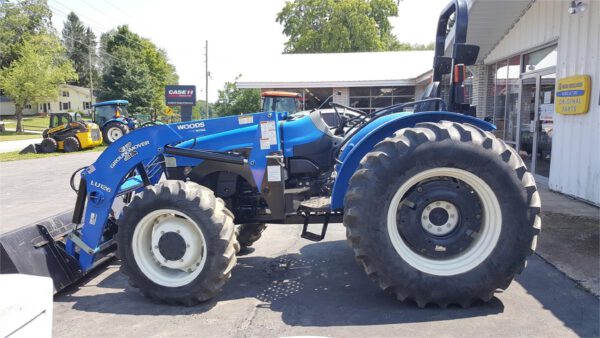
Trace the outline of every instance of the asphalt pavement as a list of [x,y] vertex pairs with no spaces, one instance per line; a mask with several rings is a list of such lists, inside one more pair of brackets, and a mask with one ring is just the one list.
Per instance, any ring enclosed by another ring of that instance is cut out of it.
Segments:
[[72,173],[78,168],[92,164],[101,153],[97,152],[87,152],[83,153],[64,155],[53,157],[7,162],[0,162],[0,234],[54,215],[73,208],[76,197],[74,191],[70,189],[69,180]]
[[[115,260],[94,272],[76,285],[55,296],[53,335],[57,337],[70,336],[144,336],[151,337],[174,336],[238,337],[249,336],[338,336],[342,337],[457,336],[599,337],[599,300],[536,255],[531,257],[527,268],[506,291],[498,293],[489,303],[480,303],[468,309],[453,307],[442,309],[432,306],[421,310],[411,303],[400,303],[374,286],[354,259],[352,251],[345,241],[345,231],[341,224],[330,225],[326,240],[317,244],[299,238],[300,225],[270,225],[252,253],[239,257],[231,279],[215,299],[195,307],[168,306],[150,301],[129,285],[125,276],[118,271],[119,263]],[[81,166],[90,164],[100,153],[85,153],[42,159],[0,163],[0,232],[58,213],[73,206],[75,195],[67,185],[72,171]]]

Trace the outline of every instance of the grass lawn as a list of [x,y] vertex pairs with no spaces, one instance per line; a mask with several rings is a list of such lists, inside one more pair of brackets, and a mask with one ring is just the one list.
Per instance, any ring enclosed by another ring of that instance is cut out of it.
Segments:
[[28,139],[32,139],[41,138],[41,134],[35,133],[17,133],[14,131],[10,131],[8,130],[4,132],[0,132],[0,142],[5,141],[11,141]]
[[77,154],[83,152],[101,152],[105,150],[107,146],[106,145],[102,145],[95,148],[83,150],[78,152],[72,153],[57,152],[44,154],[37,154],[33,153],[20,155],[19,151],[0,153],[0,162],[4,162],[21,160],[42,158],[59,156],[63,155],[72,154]]
[[[43,131],[44,129],[48,128],[49,122],[49,117],[24,117],[22,121],[23,126],[25,130],[39,131]],[[5,126],[9,129],[14,129],[16,125],[16,119],[10,119],[8,120],[4,120]]]

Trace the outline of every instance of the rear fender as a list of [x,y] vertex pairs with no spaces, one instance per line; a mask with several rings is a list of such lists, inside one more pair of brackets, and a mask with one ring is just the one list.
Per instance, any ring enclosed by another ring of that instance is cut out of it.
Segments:
[[397,114],[397,118],[390,119],[371,130],[359,139],[350,141],[347,145],[341,157],[343,162],[337,168],[337,177],[333,187],[331,199],[331,210],[344,209],[343,200],[351,177],[354,173],[363,157],[376,146],[375,145],[387,137],[391,136],[400,129],[414,127],[417,123],[448,121],[460,123],[470,124],[486,131],[491,131],[497,129],[494,125],[480,119],[461,114],[446,112],[422,112],[424,113],[406,114]]
[[114,118],[112,119],[111,119],[102,124],[102,125],[101,129],[103,130],[108,124],[116,122],[116,123],[120,123],[128,126],[127,121],[123,120],[125,119],[119,118]]

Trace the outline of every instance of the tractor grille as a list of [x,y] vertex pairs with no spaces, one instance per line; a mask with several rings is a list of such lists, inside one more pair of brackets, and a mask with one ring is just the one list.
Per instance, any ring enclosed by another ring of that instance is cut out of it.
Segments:
[[99,140],[101,136],[100,134],[100,130],[95,128],[91,130],[91,137],[93,141],[97,141]]

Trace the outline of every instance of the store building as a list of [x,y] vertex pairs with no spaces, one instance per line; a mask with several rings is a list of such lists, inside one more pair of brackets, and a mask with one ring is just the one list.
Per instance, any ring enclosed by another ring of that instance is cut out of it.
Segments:
[[517,149],[539,182],[548,185],[550,189],[596,204],[600,203],[600,1],[594,0],[571,1],[563,0],[514,0],[509,2],[488,0],[474,0],[469,3],[469,22],[467,42],[481,46],[478,64],[470,68],[473,74],[471,104],[476,105],[478,117],[491,118],[498,128],[497,134]]
[[[600,206],[600,0],[513,0],[509,1],[487,0],[469,0],[469,21],[467,42],[481,46],[477,63],[469,68],[466,96],[476,108],[477,116],[494,122],[498,128],[495,134],[517,149],[540,184],[548,185],[551,189]],[[430,82],[433,52],[407,52],[282,55],[279,62],[249,69],[238,84],[240,88],[280,89],[302,93],[307,96],[307,109],[317,106],[332,93],[342,93],[333,97],[336,102],[370,111],[391,104],[420,98],[425,86]],[[446,55],[451,55],[453,31],[449,31]],[[442,85],[442,97],[448,94]]]
[[332,93],[334,102],[368,111],[398,103],[409,102],[420,97],[424,89],[431,80],[433,51],[407,51],[401,52],[352,53],[307,54],[285,54],[277,56],[276,60],[269,60],[270,64],[256,65],[244,72],[237,84],[237,88],[259,88],[263,91],[280,90],[296,92],[302,95],[305,109],[318,108]]

